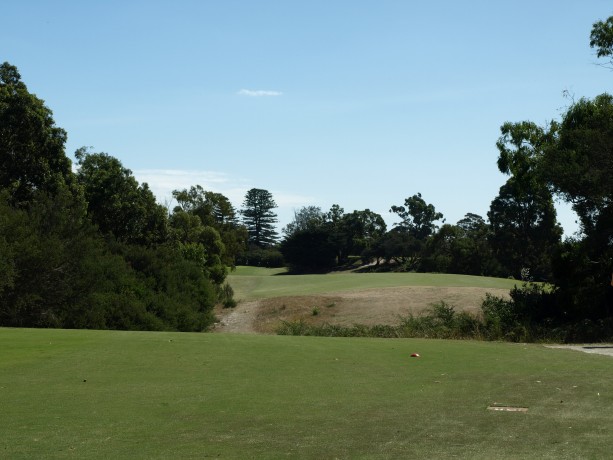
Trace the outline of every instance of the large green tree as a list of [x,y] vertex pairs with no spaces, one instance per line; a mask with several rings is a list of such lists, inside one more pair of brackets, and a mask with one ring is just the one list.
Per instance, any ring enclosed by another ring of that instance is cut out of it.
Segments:
[[555,137],[556,124],[546,130],[530,122],[506,123],[501,127],[501,135],[497,143],[499,153],[498,166],[500,171],[511,176],[501,188],[497,197],[492,201],[488,215],[491,228],[490,242],[500,263],[508,270],[508,274],[520,278],[529,275],[541,279],[549,279],[551,275],[551,259],[560,242],[562,230],[557,221],[552,194],[542,179],[538,166],[546,146],[550,144]]
[[492,202],[488,214],[491,230],[490,243],[499,261],[507,270],[507,274],[519,278],[525,278],[529,276],[539,280],[548,280],[551,276],[551,259],[561,239],[562,231],[556,220],[556,213],[551,195],[545,186],[529,187],[513,176],[501,187],[498,195]]
[[434,233],[437,227],[435,222],[443,219],[443,214],[436,211],[434,205],[427,203],[422,197],[421,192],[417,194],[405,199],[404,205],[391,207],[390,211],[396,214],[401,218],[401,222],[395,225],[401,231],[405,231],[419,240],[423,240]]
[[590,37],[590,47],[596,48],[598,58],[609,58],[609,65],[613,64],[613,17],[610,17],[603,21],[601,20],[594,23],[592,29]]
[[489,242],[490,230],[489,226],[480,215],[468,213],[455,225],[445,224],[427,241],[425,255],[420,268],[425,271],[465,274],[485,276],[498,276],[503,273]]
[[370,249],[374,244],[386,231],[386,225],[382,217],[368,209],[345,214],[343,208],[334,204],[328,213],[323,213],[319,207],[313,206],[306,206],[295,212],[295,219],[284,228],[285,237],[281,245],[281,250],[287,263],[291,266],[294,271],[321,271],[345,262],[348,255],[361,255],[366,252],[365,257],[371,257]]
[[399,270],[418,270],[427,239],[433,235],[438,227],[435,223],[443,218],[443,214],[436,211],[434,205],[427,203],[422,197],[420,192],[404,200],[404,205],[391,207],[390,212],[397,214],[401,221],[390,231],[381,238],[377,246],[374,256],[397,262]]
[[213,227],[203,225],[199,216],[184,211],[180,209],[176,209],[170,217],[170,232],[171,238],[177,245],[184,258],[195,262],[201,267],[204,272],[215,284],[220,285],[223,283],[227,274],[227,268],[223,261],[226,249],[219,232]]
[[591,100],[582,98],[571,106],[565,114],[559,126],[557,139],[545,152],[542,164],[543,174],[553,189],[572,205],[579,217],[582,231],[591,239],[602,240],[597,244],[606,244],[611,228],[611,213],[613,209],[613,96],[605,93]]
[[45,106],[44,101],[29,92],[16,67],[4,62],[0,67],[0,189],[9,189],[11,196],[11,201],[16,204],[25,204],[30,200],[35,191],[43,191],[53,193],[64,183],[72,183],[71,163],[65,154],[64,147],[66,140],[66,132],[55,125],[51,110]]
[[179,206],[182,210],[199,216],[203,224],[209,226],[220,226],[226,224],[238,225],[237,213],[230,201],[223,194],[205,190],[201,185],[195,185],[188,189],[176,190],[172,192],[173,197],[177,202]]
[[344,252],[353,255],[363,255],[366,260],[371,249],[382,236],[386,233],[387,229],[386,223],[381,215],[368,209],[363,210],[356,210],[343,216],[342,225],[343,233],[346,242]]
[[66,132],[55,125],[51,110],[45,106],[44,101],[29,92],[27,87],[22,81],[17,68],[6,62],[0,65],[0,188],[9,189],[14,203],[28,202],[35,190],[42,190],[53,193],[62,183],[72,183],[71,163],[64,151],[64,145],[66,141]]
[[84,191],[90,217],[103,234],[111,234],[121,242],[148,245],[159,244],[165,242],[167,238],[167,212],[165,208],[157,203],[155,197],[146,183],[139,184],[132,174],[131,170],[124,167],[120,160],[105,153],[88,153],[85,148],[81,148],[75,154],[79,166],[77,177]]
[[178,206],[174,208],[173,214],[182,211],[199,217],[202,225],[214,228],[219,234],[225,250],[220,255],[222,263],[230,267],[235,267],[237,256],[245,250],[248,238],[246,228],[238,222],[237,213],[230,201],[223,194],[204,190],[199,184],[186,189],[173,191],[173,197],[177,200]]
[[[118,161],[102,154],[89,157],[83,151],[79,184],[71,169],[71,163],[64,153],[65,132],[55,124],[50,111],[41,100],[28,92],[16,69],[5,62],[0,68],[0,326],[117,329],[135,329],[202,330],[212,323],[215,290],[201,267],[169,244],[156,244],[165,242],[166,210],[158,205],[147,187],[138,185]],[[112,234],[118,238],[102,237],[99,228],[107,235]],[[95,214],[97,227],[89,220]],[[89,204],[84,197],[93,199]]]
[[556,141],[546,150],[541,163],[543,174],[551,188],[568,202],[577,214],[581,225],[581,237],[564,245],[554,267],[556,283],[559,287],[559,302],[564,310],[571,312],[576,316],[602,317],[612,315],[605,304],[605,293],[608,288],[613,265],[613,95],[603,94],[591,100],[583,98],[574,103],[562,117]]
[[273,211],[277,206],[271,193],[264,189],[252,188],[246,194],[243,203],[243,207],[241,211],[243,224],[246,226],[249,237],[249,242],[255,246],[263,248],[273,246],[277,241],[277,232],[275,228],[277,221],[277,216]]
[[314,229],[315,228],[320,228],[325,223],[325,214],[322,212],[320,207],[314,206],[305,206],[294,212],[294,219],[288,224],[282,230],[286,238],[292,236],[295,232]]

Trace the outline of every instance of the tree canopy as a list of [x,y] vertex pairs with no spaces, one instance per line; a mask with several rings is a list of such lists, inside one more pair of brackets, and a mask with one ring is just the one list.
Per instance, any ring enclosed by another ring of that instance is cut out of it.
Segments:
[[99,228],[101,232],[111,234],[121,242],[149,245],[163,243],[167,237],[167,213],[165,208],[157,203],[155,197],[146,183],[139,184],[134,177],[129,169],[125,168],[119,160],[105,153],[89,153],[83,148],[78,150],[75,154],[79,168],[77,174],[77,181],[82,185],[88,206],[88,211],[92,220]]
[[63,184],[72,184],[71,162],[66,156],[64,150],[67,134],[63,129],[56,126],[50,109],[44,105],[44,101],[29,92],[16,67],[4,62],[0,67],[0,188],[10,191],[12,201],[16,204],[28,203],[35,191],[41,190],[53,193]]
[[[72,171],[71,162],[65,154],[66,132],[55,125],[50,109],[27,89],[15,67],[5,62],[0,69],[0,326],[199,331],[208,328],[215,321],[211,311],[220,294],[214,285],[220,278],[209,265],[196,260],[172,240],[168,228],[167,210],[158,204],[146,184],[139,184],[119,160],[104,153],[90,153],[81,148],[76,155],[79,168],[76,174]],[[214,235],[200,236],[203,241],[214,241]]]
[[436,211],[434,205],[426,203],[419,192],[417,194],[405,199],[403,206],[392,206],[390,211],[396,214],[401,218],[401,222],[397,224],[399,230],[407,232],[414,237],[421,240],[434,233],[437,227],[434,222],[443,219],[443,214]]
[[602,58],[609,58],[611,63],[611,59],[613,56],[613,16],[603,21],[601,20],[594,23],[592,29],[590,36],[590,47],[597,49],[597,57]]

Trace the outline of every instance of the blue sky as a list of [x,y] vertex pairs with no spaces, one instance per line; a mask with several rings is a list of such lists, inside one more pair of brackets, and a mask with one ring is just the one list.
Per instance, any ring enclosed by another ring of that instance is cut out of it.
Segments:
[[[453,224],[470,211],[486,217],[490,204],[507,178],[496,169],[498,128],[506,121],[530,120],[542,124],[559,117],[571,100],[562,96],[565,90],[577,99],[611,91],[613,72],[600,66],[588,42],[592,24],[613,14],[613,3],[604,0],[514,1],[402,1],[398,0],[222,1],[40,1],[24,0],[3,5],[0,32],[0,59],[17,66],[27,86],[53,110],[56,123],[68,131],[67,153],[71,156],[78,147],[89,146],[119,158],[142,181],[147,181],[162,203],[170,200],[171,190],[197,184],[225,195],[240,209],[245,192],[252,187],[269,189],[278,205],[279,227],[286,225],[301,206],[316,205],[327,211],[336,202],[348,212],[368,208],[381,214],[390,225],[398,220],[388,210],[418,192]],[[576,229],[572,214],[563,206],[558,216],[568,235]]]

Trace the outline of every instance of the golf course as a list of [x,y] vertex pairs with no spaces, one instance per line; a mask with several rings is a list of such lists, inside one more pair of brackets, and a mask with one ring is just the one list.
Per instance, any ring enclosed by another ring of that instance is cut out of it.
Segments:
[[[9,459],[188,458],[268,459],[285,458],[326,459],[449,458],[492,459],[497,458],[607,458],[611,443],[613,365],[610,357],[530,344],[448,340],[296,337],[249,333],[188,333],[2,328],[0,332],[0,406],[3,422],[0,426],[0,457]],[[259,269],[243,269],[229,277],[241,302],[265,298],[267,290],[283,298],[304,297],[308,291],[335,298],[359,282],[364,290],[401,289],[438,283],[437,287],[503,289],[511,280],[453,278],[447,275],[385,274],[381,276],[338,274],[311,277],[312,287],[304,288],[299,277],[283,276]]]
[[380,324],[391,325],[397,324],[400,318],[407,315],[418,315],[429,309],[433,304],[443,301],[456,309],[478,315],[486,293],[507,298],[511,288],[522,283],[517,280],[463,275],[420,273],[356,273],[352,271],[343,271],[320,275],[287,275],[285,269],[271,269],[255,267],[238,267],[228,276],[228,282],[233,287],[238,306],[233,309],[218,308],[216,312],[220,322],[215,329],[227,332],[274,333],[283,321],[302,321],[309,324],[333,324],[347,326],[355,324],[376,325]]

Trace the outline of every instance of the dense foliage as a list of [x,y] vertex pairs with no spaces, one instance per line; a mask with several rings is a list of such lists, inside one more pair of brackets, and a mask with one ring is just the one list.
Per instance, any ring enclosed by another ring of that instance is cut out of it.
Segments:
[[67,133],[55,126],[51,112],[42,101],[28,91],[15,67],[5,62],[0,68],[0,326],[199,331],[204,330],[213,323],[212,307],[228,290],[221,287],[227,270],[221,261],[225,247],[214,229],[200,231],[195,241],[180,240],[175,223],[179,218],[157,203],[147,184],[139,184],[119,160],[105,153],[89,153],[84,149],[77,150],[78,172],[72,173],[71,162],[63,151]]

